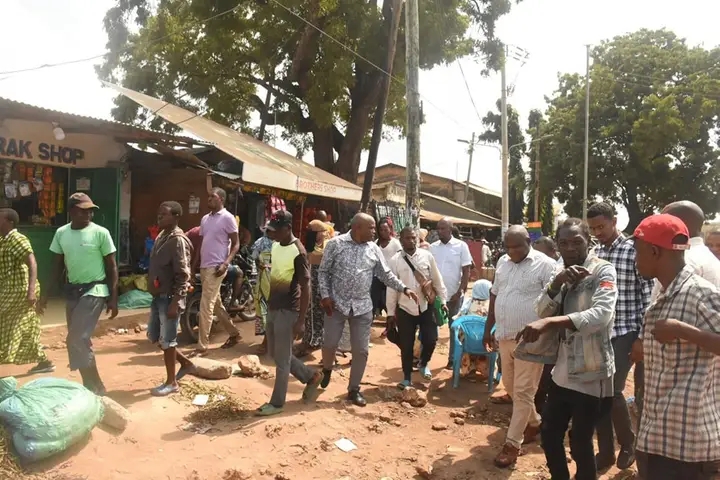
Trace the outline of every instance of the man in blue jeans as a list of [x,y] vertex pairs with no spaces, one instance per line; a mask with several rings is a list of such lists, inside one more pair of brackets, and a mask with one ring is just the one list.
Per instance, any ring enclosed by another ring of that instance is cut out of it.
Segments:
[[[150,254],[148,277],[148,290],[153,296],[147,336],[152,343],[158,343],[163,352],[167,375],[166,382],[150,391],[153,396],[166,396],[180,390],[177,381],[193,369],[193,365],[190,360],[177,350],[177,334],[179,318],[183,312],[190,279],[192,248],[190,241],[178,226],[178,221],[182,213],[182,205],[173,201],[166,201],[161,204],[158,210],[157,224],[161,229]],[[176,375],[175,368],[176,361],[182,366]]]

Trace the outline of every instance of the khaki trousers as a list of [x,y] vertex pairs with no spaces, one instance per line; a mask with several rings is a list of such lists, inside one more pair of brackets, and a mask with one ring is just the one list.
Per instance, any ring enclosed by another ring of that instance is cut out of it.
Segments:
[[535,408],[534,399],[543,370],[543,364],[529,362],[515,359],[513,353],[517,343],[513,340],[501,340],[499,343],[502,366],[502,382],[513,401],[512,415],[507,434],[507,443],[517,448],[521,448],[525,428],[529,425],[534,427],[539,426],[540,417]]
[[220,289],[225,276],[216,277],[214,268],[200,268],[202,292],[200,307],[199,329],[198,344],[200,350],[207,350],[210,344],[209,339],[213,314],[218,318],[224,329],[228,332],[230,336],[238,336],[239,332],[233,323],[228,313],[222,304],[220,296]]

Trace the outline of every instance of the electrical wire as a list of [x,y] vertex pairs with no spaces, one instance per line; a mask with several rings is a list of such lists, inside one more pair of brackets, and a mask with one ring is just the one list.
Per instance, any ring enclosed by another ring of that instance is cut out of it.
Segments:
[[483,120],[479,112],[472,95],[471,90],[468,83],[461,64],[459,60],[455,60],[460,70],[467,92],[474,110],[480,123],[482,124]]

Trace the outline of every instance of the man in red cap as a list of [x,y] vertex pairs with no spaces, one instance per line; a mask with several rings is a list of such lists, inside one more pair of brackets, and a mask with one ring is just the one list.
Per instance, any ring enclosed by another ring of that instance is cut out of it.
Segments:
[[641,335],[645,362],[645,407],[642,414],[637,443],[637,458],[640,478],[647,480],[708,480],[718,478],[720,471],[720,363],[716,357],[720,352],[720,292],[711,284],[693,272],[692,268],[685,263],[685,252],[689,247],[689,232],[682,220],[670,214],[657,214],[642,221],[635,231],[637,269],[645,278],[656,278],[662,287],[660,294],[647,310]]

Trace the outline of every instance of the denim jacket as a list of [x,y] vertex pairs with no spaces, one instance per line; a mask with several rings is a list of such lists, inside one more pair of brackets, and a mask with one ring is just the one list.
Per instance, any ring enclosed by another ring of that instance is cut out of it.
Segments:
[[[616,280],[616,271],[612,264],[592,254],[585,260],[584,266],[592,273],[576,285],[563,285],[559,294],[554,298],[550,298],[546,289],[537,300],[535,306],[536,312],[540,318],[565,315],[573,322],[575,329],[552,330],[542,334],[538,341],[531,343],[520,342],[515,351],[515,357],[522,360],[539,363],[552,364],[556,363],[560,342],[565,342],[568,347],[568,371],[570,379],[585,382],[607,379],[615,373],[613,350],[610,341],[613,328],[615,307],[618,294]],[[563,270],[557,269],[555,276]]]

